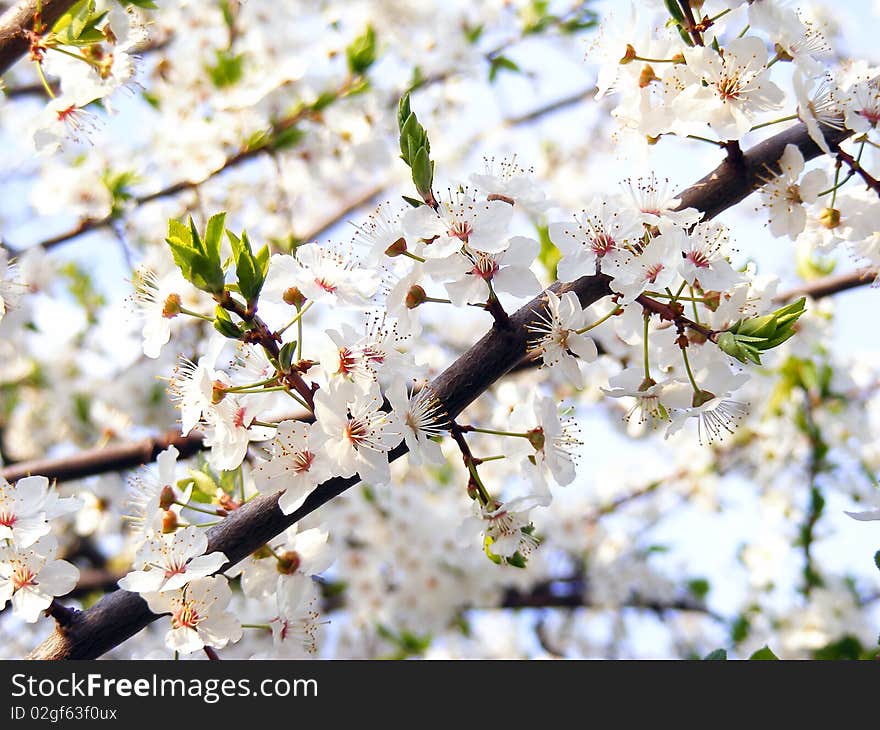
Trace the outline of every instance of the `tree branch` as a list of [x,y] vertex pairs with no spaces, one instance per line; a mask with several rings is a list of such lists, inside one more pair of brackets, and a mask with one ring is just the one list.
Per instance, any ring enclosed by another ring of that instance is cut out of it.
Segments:
[[801,286],[783,292],[774,297],[774,301],[783,303],[804,296],[810,297],[815,300],[872,283],[880,272],[870,269],[865,269],[841,274],[831,275],[806,283]]
[[[38,0],[21,0],[0,17],[0,76],[4,73],[23,55],[29,50],[30,45],[26,35],[26,31],[32,30],[35,12],[39,3]],[[40,21],[51,28],[55,23],[69,8],[75,4],[76,0],[42,0]]]
[[[544,292],[511,316],[510,328],[495,327],[429,384],[450,420],[454,420],[466,407],[522,360],[530,337],[528,328],[546,308],[547,296]],[[67,627],[56,627],[55,632],[28,656],[34,659],[85,659],[97,657],[128,639],[157,618],[138,594],[118,591],[107,595],[86,611],[77,614]],[[818,156],[822,153],[809,137],[804,124],[799,124],[768,139],[745,153],[737,166],[726,160],[714,171],[680,194],[681,207],[696,207],[710,218],[742,200],[764,182],[768,170],[778,169],[778,162],[787,144],[796,144],[807,160]],[[228,566],[238,562],[284,530],[358,482],[359,476],[347,478],[333,478],[319,485],[298,510],[285,516],[277,506],[278,495],[264,495],[254,499],[208,530],[208,552],[223,551],[229,559]],[[549,289],[555,292],[574,291],[585,308],[610,293],[608,276],[597,275],[566,284],[557,282]],[[392,461],[407,452],[402,443],[388,455]],[[837,143],[847,137],[849,132],[826,131]]]
[[68,481],[99,474],[119,471],[139,466],[154,461],[158,454],[170,446],[175,446],[180,453],[180,458],[191,456],[204,448],[201,434],[193,433],[183,437],[177,430],[164,435],[145,439],[141,441],[118,444],[91,449],[69,456],[51,459],[41,459],[15,463],[0,470],[0,476],[8,481],[12,482],[29,475],[47,476],[50,480]]

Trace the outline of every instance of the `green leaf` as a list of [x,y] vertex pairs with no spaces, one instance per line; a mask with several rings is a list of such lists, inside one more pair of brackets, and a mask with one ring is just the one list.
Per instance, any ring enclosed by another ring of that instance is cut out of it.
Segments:
[[769,647],[765,645],[765,646],[752,654],[749,658],[749,660],[778,660],[778,657],[774,653]]
[[220,212],[210,217],[207,225],[204,242],[206,254],[211,261],[216,261],[219,266],[220,262],[220,247],[225,225],[226,212]]
[[719,660],[727,660],[728,656],[726,650],[722,648],[720,648],[711,652],[704,657],[704,660],[710,660],[708,661]]
[[246,232],[243,232],[240,239],[231,232],[226,231],[233,250],[233,258],[235,262],[238,289],[247,302],[248,306],[252,306],[259,296],[265,277],[265,269],[263,264],[258,263],[254,255]]
[[215,63],[206,66],[206,70],[215,88],[226,88],[239,82],[244,74],[245,53],[235,54],[230,50],[215,50]]
[[427,150],[424,146],[416,154],[413,160],[412,169],[412,173],[413,181],[418,192],[424,195],[430,192],[432,187],[434,163],[429,159]]
[[687,585],[689,590],[696,598],[701,600],[705,598],[710,591],[710,585],[709,581],[703,578],[698,578],[688,581]]
[[[169,220],[169,232],[166,240],[169,245],[174,259],[185,279],[201,290],[214,294],[222,293],[225,286],[225,278],[220,260],[219,243],[216,237],[222,234],[222,219],[214,216],[209,223],[206,241],[202,240],[191,217],[188,227],[175,220]],[[216,231],[220,225],[220,232]]]
[[346,49],[346,57],[349,70],[353,76],[359,76],[366,72],[375,61],[377,56],[377,48],[375,31],[369,24],[364,33],[357,37]]
[[507,71],[515,73],[521,73],[520,67],[512,60],[502,55],[491,57],[488,78],[490,83],[494,83],[498,75],[502,71]]
[[232,320],[230,315],[226,310],[218,305],[215,310],[215,315],[214,326],[216,330],[226,337],[232,339],[238,339],[242,336],[243,332]]
[[289,371],[294,358],[296,354],[296,341],[284,343],[279,353],[279,363],[284,371]]
[[305,136],[305,132],[295,125],[282,129],[272,137],[271,141],[272,149],[280,151],[290,149],[298,145]]

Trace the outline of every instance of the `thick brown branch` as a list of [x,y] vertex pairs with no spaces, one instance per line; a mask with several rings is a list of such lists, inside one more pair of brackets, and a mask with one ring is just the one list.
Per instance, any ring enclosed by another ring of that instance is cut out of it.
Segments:
[[[511,316],[510,328],[494,327],[429,385],[450,419],[454,419],[472,402],[524,358],[529,338],[528,327],[546,307],[546,294],[542,294]],[[97,657],[126,640],[157,618],[139,595],[122,590],[106,596],[88,610],[78,613],[70,625],[57,630],[29,656],[36,659],[68,659]],[[775,169],[787,143],[798,145],[806,159],[816,158],[821,152],[808,136],[805,125],[799,124],[765,141],[745,153],[739,166],[725,161],[714,171],[681,194],[681,207],[696,207],[710,218],[740,201],[762,184],[769,170]],[[298,510],[290,515],[283,515],[277,505],[277,496],[260,496],[232,513],[218,525],[208,531],[209,542],[208,551],[225,551],[231,564],[236,563],[285,529],[358,482],[356,477],[335,478],[321,484]],[[552,291],[574,291],[585,308],[610,293],[606,275],[580,278],[571,284],[553,284]],[[392,461],[403,455],[406,449],[403,443],[390,453]],[[840,141],[848,135],[827,130]]]
[[872,283],[880,272],[870,269],[865,269],[820,278],[779,294],[773,300],[779,302],[787,302],[805,295],[815,300]]
[[[38,0],[21,0],[0,17],[0,74],[4,73],[22,56],[29,50],[30,45],[25,33],[33,29],[34,16],[38,5]],[[75,4],[76,0],[42,0],[40,21],[51,28],[55,23],[69,8]]]
[[52,459],[42,459],[16,463],[0,470],[0,476],[10,482],[29,475],[43,475],[51,480],[68,481],[93,475],[130,469],[153,461],[160,452],[173,445],[179,450],[182,459],[200,451],[203,447],[201,434],[195,433],[185,436],[175,431],[159,437],[148,438],[141,441],[118,444],[91,449],[69,456]]

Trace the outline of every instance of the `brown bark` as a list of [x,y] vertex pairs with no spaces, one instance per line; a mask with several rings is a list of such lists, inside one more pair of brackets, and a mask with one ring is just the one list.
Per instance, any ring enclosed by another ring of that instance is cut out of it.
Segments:
[[[37,0],[21,0],[0,17],[0,76],[4,73],[23,55],[29,50],[30,45],[25,32],[32,30],[34,16],[37,6]],[[42,0],[41,21],[51,28],[55,23],[69,8],[75,4],[76,0]]]

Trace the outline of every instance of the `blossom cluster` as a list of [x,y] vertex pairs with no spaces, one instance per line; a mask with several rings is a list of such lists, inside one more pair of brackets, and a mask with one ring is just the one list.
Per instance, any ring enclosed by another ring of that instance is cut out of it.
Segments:
[[[74,514],[40,476],[4,488],[0,518],[2,596],[28,622],[76,584],[75,568],[54,558],[80,538],[119,555],[107,569],[124,568],[120,588],[139,593],[161,619],[133,650],[138,657],[223,649],[235,656],[295,656],[316,652],[324,615],[333,614],[333,652],[362,656],[528,653],[483,637],[472,609],[546,600],[540,586],[572,587],[564,598],[614,616],[613,637],[603,646],[574,619],[541,624],[541,650],[553,654],[554,637],[585,653],[617,653],[628,609],[672,605],[678,652],[692,652],[718,637],[702,599],[710,590],[695,575],[672,581],[652,531],[676,499],[708,519],[739,497],[724,478],[746,476],[759,485],[770,528],[737,552],[749,586],[730,632],[747,648],[777,636],[791,654],[811,655],[850,630],[867,644],[875,639],[852,581],[819,571],[811,547],[827,493],[859,505],[858,520],[878,517],[870,476],[878,469],[876,375],[871,364],[829,351],[834,319],[828,306],[790,296],[734,245],[732,228],[688,207],[660,173],[585,173],[584,159],[554,134],[536,173],[517,156],[490,158],[478,172],[460,173],[443,133],[459,88],[442,80],[452,62],[516,73],[479,50],[482,24],[538,9],[490,2],[442,24],[436,13],[392,3],[343,12],[319,44],[306,37],[295,59],[271,30],[292,10],[249,2],[222,13],[185,3],[155,14],[155,30],[177,29],[166,42],[196,48],[195,61],[133,57],[145,43],[142,11],[86,2],[83,44],[65,45],[61,26],[34,59],[52,98],[33,135],[44,152],[33,199],[40,213],[74,215],[85,232],[105,226],[138,265],[132,277],[135,324],[105,314],[77,268],[50,261],[38,247],[0,263],[0,326],[29,339],[56,274],[93,327],[70,354],[32,356],[5,338],[3,384],[16,383],[3,445],[20,459],[56,444],[94,445],[179,423],[180,435],[201,439],[206,453],[184,463],[172,446],[137,478],[130,502],[115,476],[73,483],[80,507]],[[795,240],[800,276],[828,274],[842,251],[874,276],[880,263],[874,159],[878,95],[876,68],[840,62],[831,51],[834,24],[775,1],[693,3],[696,27],[669,3],[641,3],[617,30],[608,18],[598,30],[599,98],[610,97],[620,132],[593,136],[590,154],[649,155],[672,145],[709,152],[736,170],[747,142],[799,119],[824,156],[813,166],[809,144],[790,144],[758,172],[758,214],[772,236]],[[454,417],[430,383],[484,331],[504,332],[515,310],[528,303],[528,340],[514,374]],[[125,106],[137,62],[152,78],[145,99],[163,130],[132,154],[107,154],[99,147],[69,165],[64,156],[95,124],[86,108]],[[252,501],[273,499],[294,526],[233,565],[209,529]],[[319,212],[389,169],[398,171],[393,141],[398,141],[417,196],[381,204],[366,220],[346,202],[354,233],[321,230]],[[593,465],[618,431],[668,455],[650,471],[625,462],[601,475]],[[388,85],[372,66],[382,52],[417,67],[412,78]],[[121,331],[137,340],[132,361],[95,374],[95,355],[121,348]],[[457,28],[444,43],[415,48],[420,28]],[[795,603],[772,592],[803,572]],[[400,107],[392,141],[389,111],[401,88],[413,88]],[[610,413],[594,437],[594,406]],[[327,74],[312,59],[327,57],[340,67]],[[134,519],[120,550],[121,515]],[[312,510],[359,479],[362,485]]]

